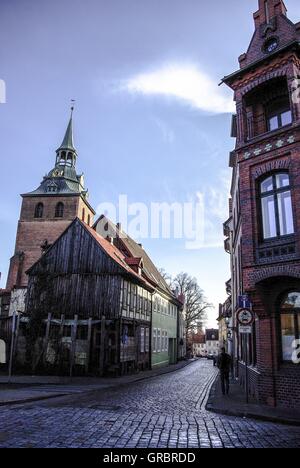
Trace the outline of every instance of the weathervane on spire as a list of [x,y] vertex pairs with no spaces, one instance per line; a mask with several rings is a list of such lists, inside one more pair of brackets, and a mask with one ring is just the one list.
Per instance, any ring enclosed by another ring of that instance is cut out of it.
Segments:
[[74,110],[75,102],[77,102],[73,99],[71,99],[71,118]]

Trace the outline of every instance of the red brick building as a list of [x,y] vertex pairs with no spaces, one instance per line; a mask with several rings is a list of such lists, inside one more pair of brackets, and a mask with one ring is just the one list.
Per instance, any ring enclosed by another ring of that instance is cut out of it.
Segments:
[[[297,346],[300,330],[300,23],[294,24],[288,19],[286,8],[282,0],[259,0],[259,10],[254,14],[255,31],[247,52],[239,57],[240,69],[222,80],[235,92],[236,112],[232,124],[232,136],[237,138],[235,150],[231,152],[229,165],[233,169],[229,218],[224,225],[224,232],[227,237],[225,245],[231,256],[232,312],[233,348],[236,372],[243,384],[245,380],[245,370],[246,350],[249,357],[248,367],[250,380],[249,391],[261,402],[276,406],[300,407],[300,368],[297,357]],[[251,300],[255,314],[255,321],[251,335],[239,335],[236,320],[236,311],[238,307],[238,296],[247,293]]]

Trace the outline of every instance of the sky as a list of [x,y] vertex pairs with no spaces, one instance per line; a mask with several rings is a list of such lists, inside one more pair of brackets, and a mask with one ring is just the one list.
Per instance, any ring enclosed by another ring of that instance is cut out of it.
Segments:
[[[0,208],[0,287],[5,287],[9,259],[13,253],[21,201],[20,194],[36,189],[44,175],[54,167],[55,151],[61,142],[69,116],[70,99],[75,99],[74,134],[78,155],[77,170],[84,173],[92,204],[99,214],[103,203],[108,202],[117,205],[120,195],[126,195],[129,204],[140,203],[149,207],[151,203],[195,203],[201,199],[204,207],[201,242],[188,244],[185,239],[152,239],[147,236],[140,240],[157,266],[174,275],[184,270],[196,278],[214,307],[209,314],[208,326],[215,326],[219,302],[226,300],[225,283],[229,278],[229,256],[224,252],[222,223],[227,219],[230,176],[228,165],[229,152],[234,148],[234,141],[230,136],[231,113],[234,109],[231,90],[218,86],[222,77],[238,69],[237,57],[247,49],[254,29],[252,15],[257,9],[257,0],[123,0],[0,0],[0,83],[5,83],[6,103],[0,103],[0,159],[1,163]],[[286,0],[289,16],[295,22],[300,19],[298,0]]]

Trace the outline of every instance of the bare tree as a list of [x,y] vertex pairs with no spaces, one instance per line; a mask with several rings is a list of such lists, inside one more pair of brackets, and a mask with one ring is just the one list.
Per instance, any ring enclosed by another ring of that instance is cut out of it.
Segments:
[[186,323],[186,339],[191,334],[199,320],[205,322],[206,318],[206,314],[209,309],[212,308],[212,304],[208,303],[203,291],[198,284],[197,279],[192,277],[187,273],[182,272],[175,277],[172,282],[172,288],[177,289],[178,293],[184,295],[185,301],[185,305],[186,315],[185,319]]
[[166,272],[166,270],[162,268],[161,268],[158,270],[160,274],[166,282],[168,285],[169,286],[171,287],[172,283],[172,278],[170,274]]

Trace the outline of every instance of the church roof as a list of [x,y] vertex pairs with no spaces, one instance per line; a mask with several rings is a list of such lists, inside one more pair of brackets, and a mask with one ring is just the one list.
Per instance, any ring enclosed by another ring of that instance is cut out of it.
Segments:
[[76,150],[74,146],[73,135],[73,126],[72,113],[65,133],[65,134],[62,142],[60,146],[57,151],[62,150],[70,150],[76,152]]
[[[78,175],[76,171],[76,159],[77,155],[73,139],[73,120],[72,116],[73,110],[73,106],[71,109],[71,114],[63,140],[60,146],[56,151],[57,155],[55,165],[47,175],[46,174],[37,189],[21,195],[24,197],[38,196],[73,195],[79,195],[84,197],[87,203],[88,192],[84,187],[84,182],[83,175]],[[70,151],[72,154],[72,158],[68,159],[67,155],[62,155],[63,151]],[[95,211],[90,207],[93,212]]]

